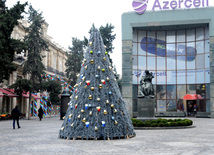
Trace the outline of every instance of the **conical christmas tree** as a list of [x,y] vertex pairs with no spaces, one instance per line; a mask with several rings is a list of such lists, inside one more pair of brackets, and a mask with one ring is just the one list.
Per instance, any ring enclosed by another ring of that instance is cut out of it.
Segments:
[[121,95],[113,70],[109,61],[108,53],[106,51],[100,34],[98,30],[94,29],[91,34],[87,51],[85,55],[78,80],[75,86],[75,90],[72,96],[71,100],[68,104],[68,109],[64,119],[64,122],[59,132],[59,137],[66,139],[117,139],[131,137],[135,137],[135,134],[132,123],[124,102]]

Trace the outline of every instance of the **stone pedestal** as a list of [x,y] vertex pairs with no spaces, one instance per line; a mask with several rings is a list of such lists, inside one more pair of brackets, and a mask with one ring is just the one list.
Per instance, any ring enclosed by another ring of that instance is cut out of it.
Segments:
[[148,118],[154,118],[155,114],[154,116],[154,107],[155,99],[147,98],[138,98],[138,113],[137,118],[147,117]]

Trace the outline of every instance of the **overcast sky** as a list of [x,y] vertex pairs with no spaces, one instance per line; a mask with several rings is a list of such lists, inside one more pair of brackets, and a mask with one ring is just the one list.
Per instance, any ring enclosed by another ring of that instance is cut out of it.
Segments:
[[[54,41],[68,50],[68,46],[72,46],[71,42],[73,37],[76,37],[82,41],[85,35],[89,39],[89,34],[88,32],[94,22],[96,28],[98,28],[102,25],[104,26],[108,23],[115,26],[114,33],[116,33],[116,38],[113,43],[115,48],[113,53],[111,57],[113,58],[113,62],[116,66],[116,68],[119,74],[123,73],[122,72],[122,52],[121,29],[121,16],[124,12],[133,11],[132,4],[132,0],[59,0],[28,0],[28,2],[32,4],[33,8],[43,12],[43,16],[46,21],[49,25],[48,31],[48,35],[52,37]],[[10,7],[16,4],[17,0],[7,0],[6,6]],[[214,0],[209,0],[210,6],[214,4]],[[27,0],[20,0],[21,4],[27,1]],[[153,1],[155,0],[148,0]]]

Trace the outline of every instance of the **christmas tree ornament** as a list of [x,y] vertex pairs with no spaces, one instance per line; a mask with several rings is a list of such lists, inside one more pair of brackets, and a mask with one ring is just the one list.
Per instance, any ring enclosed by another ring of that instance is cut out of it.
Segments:
[[116,118],[112,116],[111,119],[114,120]]
[[84,87],[86,90],[87,86],[87,85],[85,85]]
[[88,79],[86,82],[87,85],[90,85],[90,81]]
[[115,70],[114,72],[113,70],[113,74],[116,74]]
[[108,82],[110,80],[108,76],[106,79]]
[[72,122],[71,126],[72,128],[74,124]]
[[82,82],[80,82],[79,85],[80,87],[82,84]]
[[85,81],[85,77],[86,76],[82,77],[82,80]]
[[61,130],[64,130],[64,127],[61,127]]
[[112,70],[112,68],[113,67],[109,66],[109,70]]
[[75,110],[77,108],[77,104],[75,104]]
[[75,93],[77,93],[77,89],[76,88]]
[[90,54],[93,54],[93,51],[91,49]]
[[103,57],[104,62],[106,59],[106,57]]
[[90,61],[91,64],[94,64],[94,60],[92,58]]
[[81,74],[80,78],[82,79],[83,78],[83,74]]
[[103,88],[102,87],[102,84],[99,84],[99,89]]
[[97,98],[98,103],[100,100],[100,98]]
[[103,79],[100,81],[104,84],[105,84],[105,80]]
[[105,72],[105,69],[103,67],[102,72]]
[[89,127],[89,122],[87,122],[85,123],[87,128]]
[[93,98],[92,95],[88,95],[90,96],[87,98],[91,100]]
[[89,109],[88,108],[88,104],[85,104],[85,110]]
[[100,77],[98,76],[100,75],[95,75],[96,78]]
[[102,68],[99,66],[96,68],[99,70]]
[[109,104],[109,100],[106,100],[106,104]]
[[105,127],[105,121],[102,121],[102,126]]
[[114,109],[114,113],[117,113],[117,109]]
[[115,125],[119,124],[118,123],[115,119]]
[[111,93],[113,92],[109,91],[109,95],[113,94]]
[[64,121],[65,117],[64,115],[63,119]]
[[86,71],[87,69],[87,64],[85,67]]
[[72,116],[72,114],[70,114],[69,117],[70,119]]
[[78,95],[74,97],[76,98],[75,99],[77,100],[78,99]]
[[107,114],[107,111],[105,110],[104,109],[103,114]]
[[82,60],[85,62],[88,60],[84,59]]
[[106,51],[105,54],[106,55],[109,53]]
[[79,74],[75,75],[78,77],[81,75]]
[[69,121],[70,123],[71,119],[70,117],[68,121]]
[[92,105],[90,104],[87,106],[92,107]]
[[84,66],[84,63],[81,65]]
[[96,132],[98,129],[96,125],[94,129],[95,129]]
[[89,115],[92,115],[92,111],[91,112],[90,110]]
[[115,107],[114,106],[114,104],[111,104],[111,108]]
[[105,48],[106,48],[105,44],[104,47]]
[[82,121],[84,124],[86,122],[86,118],[83,118]]
[[100,106],[95,108],[99,111],[97,112],[100,112],[100,108],[101,110]]
[[81,112],[84,113],[84,111],[85,110],[81,109]]
[[99,51],[97,52],[98,56],[100,55],[101,51]]
[[78,115],[79,120],[81,117],[81,115]]
[[89,46],[92,46],[92,42],[89,42]]
[[92,92],[94,89],[94,87],[91,87]]
[[117,80],[115,77],[114,79],[115,83]]
[[73,109],[73,106],[70,106],[70,109]]

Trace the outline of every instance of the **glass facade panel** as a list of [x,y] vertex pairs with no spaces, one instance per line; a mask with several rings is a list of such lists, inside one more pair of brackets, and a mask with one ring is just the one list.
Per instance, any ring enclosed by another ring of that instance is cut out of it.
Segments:
[[167,57],[167,70],[175,70],[176,68],[176,63],[175,56],[173,57]]
[[157,85],[156,92],[157,90],[157,99],[166,99],[166,85]]
[[177,99],[183,99],[183,97],[187,94],[186,91],[186,85],[177,85]]
[[155,70],[156,68],[156,57],[147,57],[147,69],[150,70]]
[[166,100],[157,100],[157,112],[166,112]]
[[189,29],[186,31],[187,35],[187,42],[191,42],[195,41],[195,29]]
[[146,37],[146,31],[138,31],[137,38],[138,36],[138,42],[146,43],[146,40],[142,38]]
[[137,55],[138,53],[136,52],[138,52],[137,48],[138,44],[137,43],[133,43],[133,49],[132,53],[133,55]]
[[139,72],[141,71],[135,70],[134,69],[132,74],[134,74],[132,76],[133,84],[138,84],[138,80]]
[[209,40],[205,40],[205,53],[209,53],[210,51],[209,44]]
[[184,56],[177,56],[177,70],[182,70],[186,69],[186,60],[185,62],[186,57]]
[[147,51],[146,53],[147,45],[148,44],[140,43],[142,44],[138,44],[138,55],[146,55]]
[[197,111],[200,112],[206,112],[206,100],[199,100],[199,104],[197,104]]
[[205,68],[209,68],[210,66],[210,58],[209,54],[205,54]]
[[185,30],[178,30],[177,33],[177,42],[185,42],[186,38],[185,40]]
[[196,80],[195,74],[196,76],[195,70],[187,70],[187,84],[195,84],[196,83],[195,78]]
[[186,84],[186,70],[178,70],[177,73],[177,84]]
[[155,31],[147,31],[147,43],[155,43],[154,40],[156,38],[155,35]]
[[175,44],[167,44],[167,48],[166,46],[167,52],[166,51],[167,55],[168,56],[175,56],[176,48]]
[[157,57],[157,70],[165,70],[166,68],[166,61],[165,57]]
[[138,65],[137,67],[138,64],[138,60],[137,62],[138,57],[137,56],[133,56],[133,60],[132,69],[137,69]]
[[157,43],[161,43],[165,42],[165,31],[157,31]]
[[138,31],[136,30],[134,30],[133,33],[133,42],[137,42],[138,40],[137,35]]
[[167,85],[167,99],[176,99],[176,85]]
[[196,40],[204,40],[204,28],[197,28],[196,31]]
[[156,74],[157,78],[157,84],[166,84],[166,71],[157,71],[157,76]]
[[167,100],[166,110],[170,112],[177,111],[176,102],[176,100]]
[[167,41],[167,43],[175,43],[175,31],[167,31],[167,37],[166,35]]
[[205,78],[204,69],[200,69],[202,70],[196,70],[196,78],[197,76],[196,83],[200,84],[198,83],[205,83]]
[[[185,43],[178,43],[177,46],[177,53],[176,51],[177,55],[184,55],[185,57],[186,53],[186,48]],[[181,59],[184,60],[186,59]]]
[[138,69],[145,70],[146,68],[146,56],[138,56]]
[[204,59],[205,61],[204,54],[199,54],[201,55],[196,55],[196,69],[200,69],[205,68],[205,64]]
[[196,44],[196,51],[197,55],[199,53],[204,53],[205,49],[204,51],[205,47],[204,46],[204,41],[197,41]]
[[187,94],[196,94],[196,86],[194,85],[187,85]]
[[207,69],[205,71],[205,83],[210,83],[210,71],[211,70]]
[[167,84],[176,84],[176,71],[167,71]]

